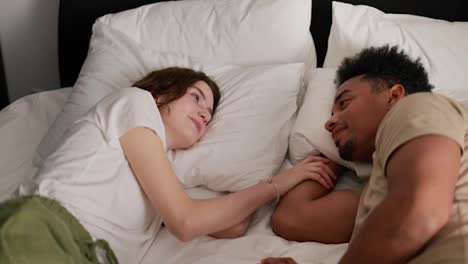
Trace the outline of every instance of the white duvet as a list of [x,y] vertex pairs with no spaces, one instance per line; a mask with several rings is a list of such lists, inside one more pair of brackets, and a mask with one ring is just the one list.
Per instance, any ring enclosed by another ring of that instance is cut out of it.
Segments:
[[[256,264],[263,258],[269,256],[287,256],[292,257],[299,263],[337,263],[348,244],[328,245],[317,243],[301,243],[287,241],[275,235],[270,229],[270,217],[273,207],[269,205],[262,208],[256,214],[246,235],[237,239],[215,239],[208,237],[201,237],[190,242],[180,242],[166,229],[162,229],[143,261],[144,264],[156,263],[173,264],[191,263],[196,264],[233,263],[240,264]],[[61,110],[70,92],[70,88],[63,89],[35,94],[21,98],[0,112],[0,201],[16,196],[20,190],[27,193],[30,180],[35,176],[37,169],[32,162],[33,155],[40,141]],[[199,188],[190,191],[199,195],[205,195],[210,192]]]

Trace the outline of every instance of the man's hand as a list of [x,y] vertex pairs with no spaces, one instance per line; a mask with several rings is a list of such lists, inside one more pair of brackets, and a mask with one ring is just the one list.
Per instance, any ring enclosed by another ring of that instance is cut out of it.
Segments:
[[293,259],[288,257],[284,258],[274,258],[270,257],[261,260],[260,264],[298,264]]

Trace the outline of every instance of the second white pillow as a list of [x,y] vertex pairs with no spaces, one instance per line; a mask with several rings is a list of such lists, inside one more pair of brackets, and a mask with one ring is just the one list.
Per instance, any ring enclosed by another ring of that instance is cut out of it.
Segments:
[[452,22],[414,15],[388,14],[370,6],[333,2],[333,18],[324,67],[337,67],[345,57],[351,56],[370,46],[397,45],[413,59],[419,58],[427,71],[430,81],[434,86],[434,92],[440,93],[459,101],[468,107],[468,94],[467,90],[468,76],[468,22]]

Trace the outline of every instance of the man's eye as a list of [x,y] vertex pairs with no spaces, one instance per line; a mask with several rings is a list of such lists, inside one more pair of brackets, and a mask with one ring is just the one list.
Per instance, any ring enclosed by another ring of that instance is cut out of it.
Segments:
[[339,102],[339,104],[340,108],[342,109],[346,108],[350,101],[349,99],[346,99]]
[[195,98],[196,102],[199,102],[200,98],[199,95],[195,94],[193,94],[191,95]]

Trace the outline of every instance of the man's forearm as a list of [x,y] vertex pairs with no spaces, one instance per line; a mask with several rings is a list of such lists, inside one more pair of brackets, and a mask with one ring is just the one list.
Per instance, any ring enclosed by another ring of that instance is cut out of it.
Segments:
[[392,201],[387,199],[374,209],[358,232],[352,240],[347,251],[340,262],[341,264],[350,263],[405,263],[420,250],[429,239],[433,236],[436,231],[434,228],[426,228],[427,224],[421,223],[421,219],[412,210],[411,206],[406,206],[399,201]]

